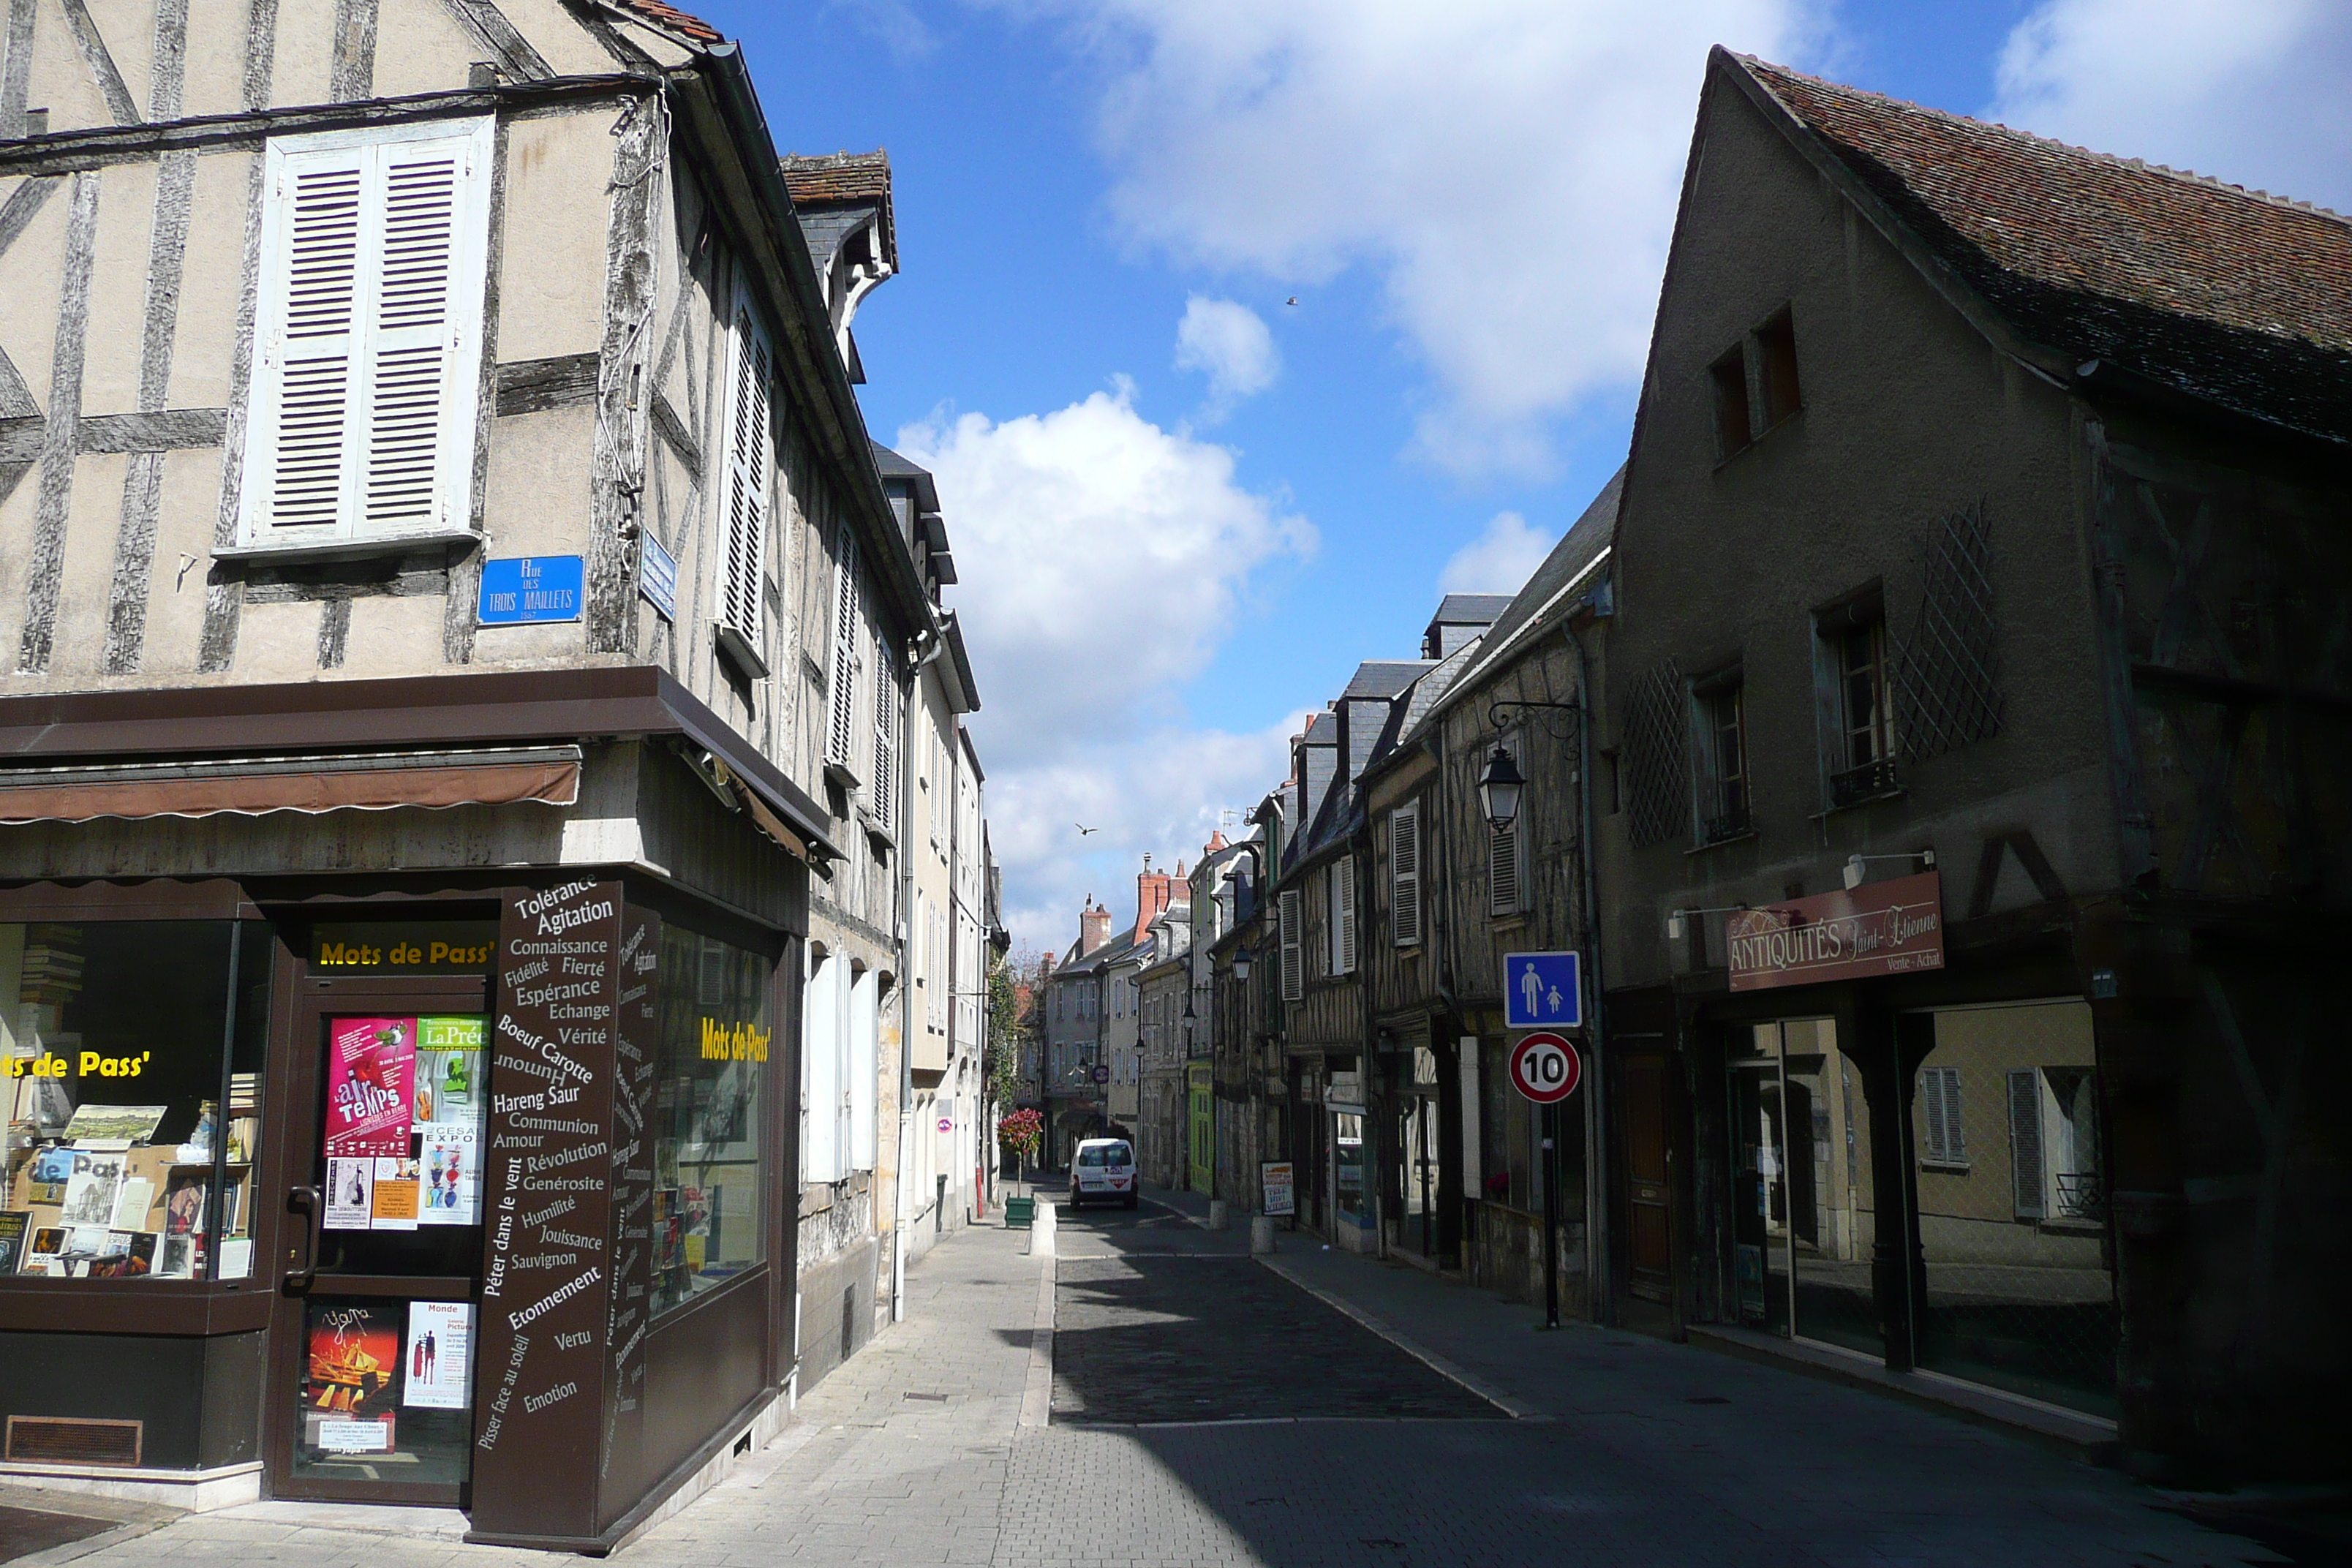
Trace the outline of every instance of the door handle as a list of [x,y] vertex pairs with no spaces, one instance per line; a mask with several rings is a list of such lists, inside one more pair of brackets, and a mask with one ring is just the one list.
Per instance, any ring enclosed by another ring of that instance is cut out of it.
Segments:
[[283,1278],[283,1287],[289,1291],[308,1290],[315,1279],[323,1228],[323,1209],[319,1190],[310,1186],[295,1186],[288,1194],[288,1212],[308,1215],[308,1223],[304,1228],[305,1246],[302,1268],[287,1271]]

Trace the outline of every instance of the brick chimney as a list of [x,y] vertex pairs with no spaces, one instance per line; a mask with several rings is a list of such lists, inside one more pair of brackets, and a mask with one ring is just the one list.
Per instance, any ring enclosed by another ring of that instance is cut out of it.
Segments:
[[1102,946],[1108,942],[1111,918],[1107,909],[1095,904],[1089,896],[1087,905],[1081,911],[1079,952],[1082,956]]
[[1171,904],[1176,879],[1166,872],[1154,872],[1150,868],[1150,857],[1147,854],[1138,879],[1138,910],[1134,930],[1134,939],[1139,942],[1147,932],[1151,920]]

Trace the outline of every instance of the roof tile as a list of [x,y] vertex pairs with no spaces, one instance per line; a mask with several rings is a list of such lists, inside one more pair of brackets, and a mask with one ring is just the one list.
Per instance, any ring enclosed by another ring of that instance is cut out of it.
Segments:
[[2352,219],[2312,205],[2140,162],[2118,158],[1822,80],[1743,56],[1739,64],[2024,337],[2079,360],[2104,359],[2240,411],[2340,440],[2352,426]]

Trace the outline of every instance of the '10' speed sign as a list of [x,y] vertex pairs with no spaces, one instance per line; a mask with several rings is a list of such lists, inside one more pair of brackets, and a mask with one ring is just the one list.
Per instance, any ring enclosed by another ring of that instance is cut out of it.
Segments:
[[1514,1047],[1508,1062],[1512,1082],[1522,1096],[1539,1104],[1563,1100],[1576,1090],[1580,1078],[1580,1061],[1571,1042],[1557,1033],[1540,1031],[1528,1034]]

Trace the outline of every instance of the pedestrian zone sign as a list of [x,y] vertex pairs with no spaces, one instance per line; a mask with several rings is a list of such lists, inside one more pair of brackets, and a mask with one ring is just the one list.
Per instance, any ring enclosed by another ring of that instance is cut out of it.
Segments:
[[1504,988],[1507,1028],[1576,1027],[1582,1026],[1579,952],[1571,952],[1507,954]]

